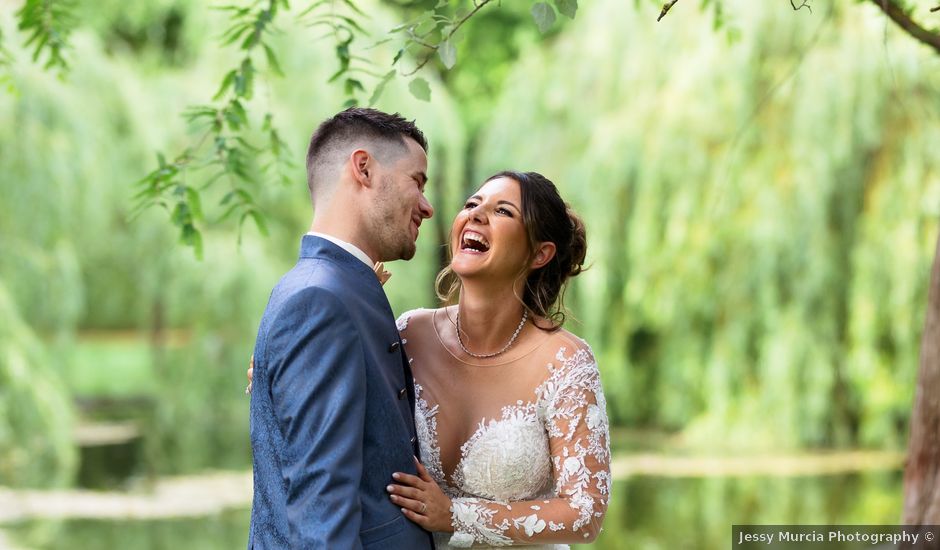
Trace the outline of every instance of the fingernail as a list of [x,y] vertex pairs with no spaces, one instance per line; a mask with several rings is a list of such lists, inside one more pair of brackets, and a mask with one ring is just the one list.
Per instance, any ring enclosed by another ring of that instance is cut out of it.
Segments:
[[389,492],[393,492],[394,488],[393,485],[388,485],[386,488],[387,491]]
[[397,472],[392,474],[393,479],[398,479],[400,478],[400,474]]

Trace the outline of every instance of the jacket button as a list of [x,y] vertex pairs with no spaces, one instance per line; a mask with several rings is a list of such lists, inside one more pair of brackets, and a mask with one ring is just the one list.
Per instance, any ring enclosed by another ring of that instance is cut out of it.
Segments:
[[399,400],[401,400],[405,398],[406,394],[406,388],[403,388],[399,390],[398,395]]
[[396,342],[391,343],[388,349],[389,352],[392,353],[398,351],[400,344],[398,341],[394,341]]
[[411,441],[410,439],[411,444],[414,444],[416,441],[416,436],[411,437]]

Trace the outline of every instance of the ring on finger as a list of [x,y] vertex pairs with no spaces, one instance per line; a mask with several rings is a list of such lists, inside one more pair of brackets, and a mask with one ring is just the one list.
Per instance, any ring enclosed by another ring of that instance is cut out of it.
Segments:
[[427,505],[426,503],[422,503],[421,514],[422,514],[426,513],[427,509]]

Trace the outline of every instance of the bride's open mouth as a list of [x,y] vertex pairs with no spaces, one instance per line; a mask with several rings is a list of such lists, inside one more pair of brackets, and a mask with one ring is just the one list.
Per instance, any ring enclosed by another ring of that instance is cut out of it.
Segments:
[[490,250],[490,242],[481,234],[471,230],[466,230],[462,235],[459,244],[459,248],[461,252],[472,254],[484,254]]

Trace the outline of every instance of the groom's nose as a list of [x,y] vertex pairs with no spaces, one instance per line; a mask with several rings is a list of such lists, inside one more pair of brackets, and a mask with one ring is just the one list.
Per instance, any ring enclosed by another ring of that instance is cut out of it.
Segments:
[[432,217],[434,212],[434,208],[433,207],[426,197],[422,194],[419,202],[418,207],[421,217],[425,219]]

